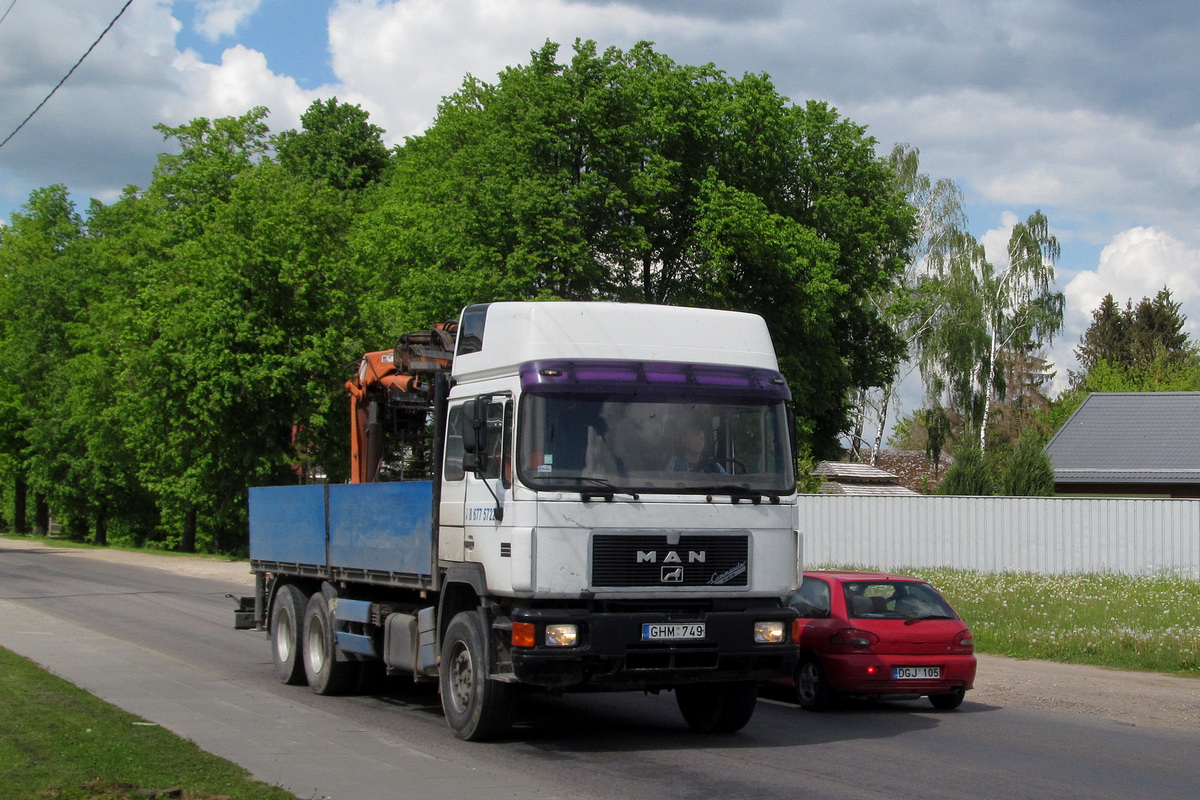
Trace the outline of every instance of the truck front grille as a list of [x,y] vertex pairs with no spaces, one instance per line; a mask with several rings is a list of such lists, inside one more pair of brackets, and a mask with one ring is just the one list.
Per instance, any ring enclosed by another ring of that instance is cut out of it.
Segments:
[[594,533],[592,539],[592,587],[602,588],[743,587],[748,586],[749,564],[749,534],[744,532],[705,533],[671,534],[657,533]]

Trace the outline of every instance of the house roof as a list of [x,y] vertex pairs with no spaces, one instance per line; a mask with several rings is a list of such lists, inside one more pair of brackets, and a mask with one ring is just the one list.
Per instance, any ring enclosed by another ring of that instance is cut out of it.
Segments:
[[898,476],[867,464],[826,461],[821,461],[813,471],[812,475],[823,476],[828,480],[820,487],[819,493],[863,496],[868,495],[912,495],[917,493],[900,485]]
[[1044,449],[1054,466],[1056,483],[1200,483],[1200,392],[1091,393]]
[[823,476],[833,479],[842,479],[865,483],[895,483],[898,479],[897,475],[867,464],[829,461],[821,461],[811,474]]

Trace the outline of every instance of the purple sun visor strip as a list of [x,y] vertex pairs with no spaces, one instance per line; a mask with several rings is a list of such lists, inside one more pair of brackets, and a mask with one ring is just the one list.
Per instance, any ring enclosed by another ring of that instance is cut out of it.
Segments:
[[522,363],[519,372],[523,391],[542,396],[571,394],[615,396],[632,395],[666,401],[691,400],[706,397],[762,401],[791,400],[791,394],[781,374],[773,370],[751,367],[663,362],[572,360],[555,359]]

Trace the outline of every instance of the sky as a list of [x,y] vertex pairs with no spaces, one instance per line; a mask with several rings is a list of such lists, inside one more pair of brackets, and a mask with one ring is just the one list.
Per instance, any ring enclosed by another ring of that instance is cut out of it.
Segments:
[[[559,57],[569,57],[576,38],[625,49],[644,39],[680,64],[714,64],[733,77],[764,72],[793,103],[823,100],[873,135],[882,155],[900,141],[919,148],[923,173],[957,182],[965,197],[971,230],[1001,268],[1011,225],[1040,208],[1061,244],[1056,279],[1066,298],[1064,329],[1049,348],[1061,389],[1075,362],[1073,351],[1104,295],[1135,302],[1167,286],[1187,317],[1189,334],[1200,341],[1200,47],[1200,4],[1190,0],[1075,0],[743,0],[134,0],[92,52],[36,114],[0,150],[0,225],[38,188],[63,183],[83,212],[92,198],[112,203],[126,186],[148,186],[158,154],[171,148],[154,126],[243,114],[254,106],[267,106],[273,132],[299,127],[299,117],[314,100],[334,97],[366,109],[390,146],[432,124],[441,98],[458,90],[467,74],[491,82],[504,67],[523,63],[548,40],[562,44]],[[116,17],[128,0],[0,0],[0,140],[16,130]],[[919,390],[902,393],[902,413],[920,406]]]

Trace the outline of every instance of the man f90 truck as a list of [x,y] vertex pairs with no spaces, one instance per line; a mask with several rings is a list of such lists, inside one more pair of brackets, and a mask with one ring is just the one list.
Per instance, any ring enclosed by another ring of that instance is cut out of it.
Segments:
[[395,350],[367,353],[350,382],[352,482],[250,489],[250,555],[257,588],[239,612],[238,626],[267,628],[278,679],[327,695],[354,691],[371,671],[438,681],[446,720],[457,738],[476,741],[504,734],[512,724],[519,694],[526,691],[674,691],[683,719],[696,731],[737,731],[754,712],[758,680],[792,673],[798,657],[793,611],[783,602],[801,581],[790,400],[765,323],[755,315],[717,310],[599,302],[501,302],[466,307],[458,321],[402,337]]

